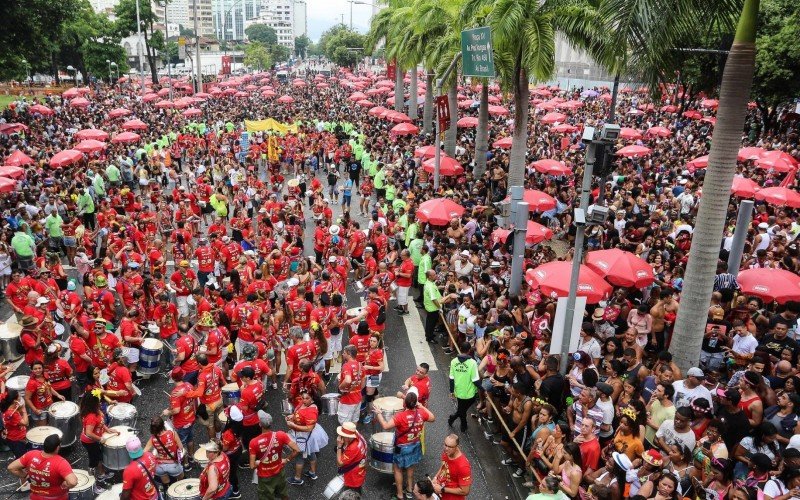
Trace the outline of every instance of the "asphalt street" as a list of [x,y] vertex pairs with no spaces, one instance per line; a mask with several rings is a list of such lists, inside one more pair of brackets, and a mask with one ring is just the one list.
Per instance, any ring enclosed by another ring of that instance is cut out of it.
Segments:
[[[389,370],[384,373],[380,391],[382,395],[393,395],[414,371],[417,364],[424,361],[430,363],[432,387],[429,408],[436,416],[436,422],[426,425],[426,452],[421,463],[417,466],[415,476],[420,479],[427,474],[434,475],[439,468],[444,439],[447,434],[458,431],[448,427],[447,416],[454,412],[455,404],[449,397],[448,373],[451,357],[443,352],[440,346],[426,344],[423,331],[424,310],[412,310],[410,315],[400,316],[392,309],[393,300],[387,310],[387,327],[385,333],[386,357]],[[475,420],[471,420],[467,433],[461,437],[462,449],[472,464],[473,482],[469,498],[496,499],[523,498],[528,494],[519,488],[520,481],[510,477],[513,470],[500,464],[503,455],[500,447],[487,440]],[[327,483],[336,476],[336,469],[334,448],[337,420],[335,416],[320,415],[320,422],[330,438],[330,443],[320,454],[318,466],[318,480],[312,482],[306,478],[304,486],[289,486],[290,498],[322,498]],[[139,383],[143,395],[134,403],[138,410],[138,422],[136,427],[143,442],[149,437],[148,423],[150,418],[161,413],[168,403],[167,394],[171,387],[164,376],[160,375]],[[368,468],[363,498],[374,499],[390,499],[394,494],[393,477]],[[0,498],[27,498],[27,494],[13,492],[18,484],[5,468],[12,458],[10,453],[0,453]],[[281,402],[284,396],[280,388],[276,390],[268,389],[268,403],[276,422],[275,429],[286,430],[285,420],[281,416]],[[250,483],[251,470],[240,470],[242,499],[257,499],[256,485]],[[80,445],[64,453],[76,469],[87,469],[87,458],[84,450]],[[362,301],[353,289],[348,288],[347,307],[359,307]],[[367,440],[372,433],[381,431],[376,423],[367,425],[360,424],[359,429]],[[307,253],[311,253],[313,233],[313,222],[309,221],[306,232]],[[205,430],[195,425],[195,440],[198,444],[206,441]],[[4,301],[0,311],[0,317],[7,318],[12,314]],[[200,472],[196,466],[187,476],[198,477]],[[23,365],[18,369],[16,374],[28,373],[28,367]],[[118,475],[108,485],[122,481]],[[366,222],[355,212],[356,221]],[[337,206],[334,213],[338,215],[342,212]],[[335,381],[328,385],[335,391]]]

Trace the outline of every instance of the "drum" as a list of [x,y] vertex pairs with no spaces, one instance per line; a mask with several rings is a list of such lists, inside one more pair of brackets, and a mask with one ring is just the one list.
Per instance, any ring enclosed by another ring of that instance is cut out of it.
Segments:
[[163,342],[157,339],[148,338],[144,340],[140,349],[139,362],[136,370],[138,374],[145,376],[155,375],[160,371],[160,360],[163,348]]
[[342,475],[338,475],[331,480],[327,485],[323,493],[326,499],[330,500],[336,498],[341,493],[344,488],[344,479]]
[[54,326],[55,333],[57,338],[61,339],[65,337],[66,328],[65,328],[63,324],[57,323]]
[[6,323],[1,325],[0,326],[0,352],[3,356],[6,363],[12,362],[17,360],[24,356],[24,351],[21,343],[20,336],[23,327],[16,323]]
[[238,384],[234,383],[228,383],[222,387],[221,392],[222,390],[223,405],[226,407],[239,402],[241,398],[241,393]]
[[175,482],[168,488],[166,496],[167,500],[199,500],[201,497],[199,487],[199,479],[191,478]]
[[107,408],[107,412],[109,419],[109,426],[113,427],[116,426],[127,427],[135,429],[137,418],[137,410],[134,405],[126,403],[116,403],[111,405]]
[[26,437],[31,449],[35,449],[39,450],[43,449],[43,444],[45,439],[52,434],[56,434],[63,439],[63,432],[55,427],[47,426],[40,426],[32,428],[27,432]]
[[26,388],[28,382],[30,377],[27,375],[18,375],[9,378],[6,383],[7,389],[13,389],[18,392],[20,401],[24,401],[24,395]]
[[131,460],[126,449],[126,443],[128,439],[134,436],[134,433],[130,432],[127,426],[117,426],[111,428],[119,433],[119,435],[104,434],[106,440],[103,449],[102,461],[106,468],[115,471],[124,470]]
[[114,485],[109,489],[96,497],[96,500],[118,500],[121,496],[123,486],[122,482]]
[[205,448],[199,447],[194,454],[194,459],[199,465],[201,470],[205,468],[208,463],[208,459]]
[[73,445],[80,436],[82,431],[78,405],[70,401],[58,401],[51,404],[48,411],[47,419],[48,425],[57,428],[63,433],[61,446],[66,448]]
[[346,311],[347,317],[350,318],[356,317],[360,315],[363,309],[362,307],[354,307],[356,308],[351,308]]
[[370,467],[379,472],[388,474],[392,474],[393,472],[394,432],[381,432],[372,435],[369,442],[370,446],[370,456],[369,463]]
[[[60,346],[59,357],[67,361],[69,361],[71,357],[71,351],[67,342],[57,340],[52,341]],[[56,325],[59,326],[61,325]]]
[[322,396],[322,413],[326,415],[337,415],[340,398],[340,393],[329,393]]
[[359,280],[354,283],[354,288],[357,293],[363,293],[366,288],[363,282]]
[[93,500],[95,496],[93,492],[93,488],[95,484],[95,476],[89,475],[88,471],[79,469],[73,469],[73,473],[76,475],[78,482],[76,486],[69,490],[69,500]]
[[404,409],[404,404],[402,399],[392,396],[376,398],[373,402],[373,406],[376,410],[380,411],[383,416],[384,420],[389,421],[393,420],[394,415],[400,412]]
[[281,403],[282,413],[282,414],[286,415],[290,415],[294,413],[294,409],[291,403],[288,399],[289,398],[284,398]]

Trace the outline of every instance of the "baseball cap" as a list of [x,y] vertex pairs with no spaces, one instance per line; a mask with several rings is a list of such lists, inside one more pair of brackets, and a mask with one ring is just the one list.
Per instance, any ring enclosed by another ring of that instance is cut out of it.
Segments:
[[718,388],[715,394],[719,397],[728,399],[732,404],[738,404],[741,400],[741,396],[738,390],[734,388],[728,388],[726,389]]
[[609,384],[602,382],[600,382],[595,385],[596,389],[607,396],[610,396],[613,392],[613,387]]
[[705,377],[704,373],[700,368],[696,367],[691,367],[687,372],[687,377],[692,377],[703,378]]
[[130,436],[126,442],[126,449],[131,459],[135,459],[139,458],[143,455],[143,451],[140,439],[135,436]]

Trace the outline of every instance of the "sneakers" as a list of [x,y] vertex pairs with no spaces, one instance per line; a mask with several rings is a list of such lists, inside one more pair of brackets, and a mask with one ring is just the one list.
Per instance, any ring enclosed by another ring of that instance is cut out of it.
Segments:
[[305,482],[301,479],[299,479],[292,477],[291,477],[287,479],[287,483],[291,485],[298,486],[302,486]]
[[511,475],[515,478],[520,478],[524,476],[524,471],[523,469],[518,467],[514,473]]
[[104,481],[110,479],[114,477],[114,473],[109,471],[97,477],[102,481]]
[[457,417],[456,415],[449,415],[447,421],[449,426],[453,427],[452,426]]
[[93,490],[93,494],[98,495],[99,495],[105,492],[107,490],[96,483],[93,487],[92,492]]
[[506,458],[501,461],[501,464],[508,466],[515,465],[515,461],[511,458]]
[[241,498],[241,493],[237,490],[233,490],[228,498],[233,500]]
[[318,479],[318,475],[310,471],[306,471],[304,474],[304,476],[314,481],[315,481]]

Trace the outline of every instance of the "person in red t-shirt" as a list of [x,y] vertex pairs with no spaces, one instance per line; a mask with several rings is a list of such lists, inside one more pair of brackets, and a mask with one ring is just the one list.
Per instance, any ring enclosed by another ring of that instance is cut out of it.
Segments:
[[410,377],[406,380],[401,388],[402,390],[397,393],[397,397],[404,398],[407,392],[416,392],[419,404],[427,407],[428,399],[430,395],[431,381],[428,375],[429,369],[430,368],[428,364],[423,362],[417,368],[415,374]]
[[182,447],[179,434],[174,430],[166,428],[164,421],[160,416],[154,416],[150,422],[150,438],[145,445],[144,452],[152,452],[157,460],[156,473],[164,487],[168,486],[175,480],[181,480],[184,476],[184,470],[178,457],[186,452]]
[[0,413],[2,417],[3,426],[6,431],[6,444],[10,447],[15,458],[19,458],[25,453],[27,446],[26,435],[29,422],[28,414],[25,405],[19,401],[19,395],[17,391],[13,389],[9,389],[4,399],[0,400]]
[[408,314],[408,294],[413,281],[413,275],[415,266],[410,254],[409,250],[405,249],[401,251],[401,264],[395,273],[396,277],[397,291],[397,305],[395,308],[399,314]]
[[[257,471],[259,498],[279,498],[289,500],[287,483],[283,467],[293,461],[300,451],[297,444],[287,433],[280,431],[271,431],[272,415],[260,410],[257,414],[261,434],[251,440],[248,446],[250,468]],[[287,457],[282,456],[284,447],[289,447],[291,451]]]
[[133,399],[135,392],[133,385],[132,376],[126,365],[127,361],[122,348],[114,348],[112,356],[113,361],[107,370],[109,381],[107,387],[108,394],[117,401],[125,403],[130,403]]
[[472,483],[471,466],[467,458],[462,452],[459,446],[459,437],[455,434],[449,434],[444,441],[444,450],[441,456],[442,463],[439,470],[435,475],[433,481],[434,490],[442,500],[460,500],[465,498],[469,495]]
[[210,500],[223,498],[227,498],[231,490],[230,478],[232,465],[229,460],[226,454],[222,452],[222,447],[217,441],[211,441],[200,446],[206,450],[208,462],[200,476],[199,492],[201,496],[201,500]]
[[123,486],[120,500],[156,500],[159,496],[157,486],[151,478],[155,478],[157,462],[156,458],[149,452],[145,453],[138,437],[133,436],[128,439],[126,443],[126,449],[131,460],[131,463],[127,465],[122,474]]
[[89,468],[90,474],[102,480],[111,478],[113,473],[107,472],[102,462],[102,450],[104,439],[104,435],[119,435],[118,431],[108,429],[105,423],[105,419],[101,409],[101,395],[96,391],[85,393],[81,401],[80,410],[80,415],[82,419],[82,432],[80,438],[81,443],[88,455]]
[[363,367],[356,359],[357,353],[355,346],[349,345],[343,349],[343,361],[339,377],[339,391],[341,394],[340,402],[337,413],[338,420],[341,425],[347,422],[357,422],[359,419],[361,400],[362,400],[361,392],[365,379]]
[[361,493],[361,489],[365,481],[366,473],[366,464],[367,444],[365,439],[357,432],[355,423],[351,422],[346,422],[337,428],[336,459],[339,473],[343,475],[345,488]]
[[304,334],[302,329],[296,325],[290,328],[290,337],[294,344],[286,350],[286,357],[287,367],[284,385],[287,389],[292,381],[299,376],[299,363],[303,360],[313,360],[316,356],[316,348],[312,340],[304,341]]
[[[345,324],[354,324],[366,319],[370,331],[381,333],[385,330],[385,312],[386,302],[379,296],[379,290],[377,286],[371,286],[368,290],[368,298],[366,306],[363,307],[359,315],[347,320]],[[378,323],[381,306],[384,308],[384,323]]]
[[[369,351],[367,354],[363,363],[366,378],[365,397],[365,403],[367,412],[371,411],[370,405],[377,395],[381,380],[385,364],[383,347],[380,346],[381,338],[379,334],[371,334],[368,340]],[[364,423],[367,424],[372,421],[372,416],[369,412],[364,418]]]
[[258,414],[263,403],[264,391],[264,387],[260,380],[255,379],[255,373],[252,367],[244,367],[239,375],[241,381],[240,388],[240,400],[237,406],[243,415],[242,424],[242,439],[244,448],[248,449],[251,440],[260,433],[258,423],[259,419]]
[[44,376],[44,366],[42,362],[36,360],[31,367],[31,375],[26,386],[24,399],[27,406],[30,411],[30,418],[33,422],[33,426],[38,426],[45,425],[47,415],[45,412],[53,402],[53,397],[62,401],[66,399],[52,388]]
[[406,482],[409,492],[413,489],[414,479],[413,473],[416,465],[421,461],[422,454],[421,438],[425,422],[435,422],[435,415],[425,407],[418,404],[417,395],[413,392],[406,395],[404,402],[405,409],[394,415],[392,420],[386,421],[381,412],[373,409],[379,423],[384,431],[395,429],[395,436],[394,445],[400,449],[400,453],[395,453],[393,457],[393,470],[396,486],[397,496],[403,498],[403,477],[405,472]]
[[186,373],[179,367],[174,367],[171,373],[171,377],[175,384],[170,394],[170,407],[162,412],[163,417],[171,417],[174,426],[180,438],[183,447],[189,451],[184,458],[184,468],[186,469],[189,458],[193,456],[194,451],[193,432],[193,428],[196,417],[196,410],[197,408],[196,399],[187,395],[195,389],[190,383],[182,381]]
[[195,338],[188,334],[181,334],[175,345],[176,353],[175,363],[184,371],[184,381],[188,382],[194,386],[197,382],[199,367],[196,357],[199,352],[198,343]]
[[305,463],[309,464],[309,471],[305,475],[312,480],[316,480],[317,454],[328,442],[328,437],[324,430],[318,423],[319,410],[314,401],[311,394],[306,390],[300,390],[300,404],[296,406],[294,413],[286,416],[286,423],[290,430],[290,434],[297,442],[303,454],[302,459],[298,459],[294,465],[294,477],[288,480],[289,484],[296,485],[303,485],[302,474]]
[[8,470],[23,481],[27,479],[30,484],[30,500],[67,500],[69,496],[69,490],[73,488],[78,484],[78,480],[69,462],[58,454],[60,449],[61,439],[57,434],[53,434],[44,439],[42,450],[33,450],[26,453],[20,458],[9,464]]

